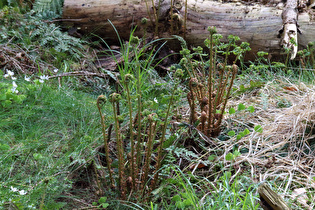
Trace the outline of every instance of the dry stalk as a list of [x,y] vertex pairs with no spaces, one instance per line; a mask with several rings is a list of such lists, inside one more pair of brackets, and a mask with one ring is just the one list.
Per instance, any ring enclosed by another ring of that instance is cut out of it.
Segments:
[[126,180],[124,172],[124,166],[125,162],[124,155],[124,150],[123,141],[121,136],[120,129],[119,121],[117,112],[118,112],[117,108],[119,105],[119,100],[121,99],[121,95],[116,93],[114,93],[110,95],[110,101],[112,104],[114,117],[115,125],[116,140],[116,144],[118,155],[118,163],[119,183],[119,189],[121,194],[121,198],[124,199],[125,197],[126,184]]
[[97,105],[101,119],[102,131],[104,144],[105,154],[107,165],[108,168],[111,185],[112,186],[114,186],[114,181],[112,173],[111,164],[112,161],[109,156],[109,151],[108,140],[110,139],[110,135],[111,129],[112,126],[110,126],[108,138],[107,139],[106,132],[106,128],[105,123],[104,116],[101,111],[102,107],[106,101],[107,100],[105,96],[104,95],[100,95],[97,99]]

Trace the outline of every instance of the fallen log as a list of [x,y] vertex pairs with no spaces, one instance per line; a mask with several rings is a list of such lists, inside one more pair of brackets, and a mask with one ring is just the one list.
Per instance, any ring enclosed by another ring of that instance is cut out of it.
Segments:
[[[290,8],[278,0],[267,2],[264,6],[260,3],[240,2],[223,2],[207,0],[162,0],[158,1],[140,0],[65,0],[63,10],[63,24],[71,28],[71,30],[81,34],[96,34],[108,42],[117,41],[117,36],[114,29],[111,24],[111,22],[119,33],[121,39],[128,39],[131,31],[136,26],[135,34],[139,36],[164,37],[171,37],[171,35],[182,35],[190,46],[202,46],[209,33],[207,30],[208,26],[216,26],[218,32],[225,37],[231,34],[239,36],[241,41],[250,43],[252,50],[247,57],[252,59],[258,51],[265,51],[275,58],[283,53],[283,46],[291,47],[296,54],[297,47],[304,50],[309,42],[315,41],[315,10],[311,7],[307,7],[311,2],[306,4],[298,13],[298,5],[292,4]],[[298,30],[302,33],[296,34],[298,45],[294,47],[287,44],[287,39],[293,37],[285,35],[291,31],[287,29],[285,21],[293,19],[283,14],[285,8],[291,9],[294,5],[298,20],[289,22],[291,25],[296,24]],[[179,42],[171,42],[175,47]],[[286,42],[282,41],[286,38]]]

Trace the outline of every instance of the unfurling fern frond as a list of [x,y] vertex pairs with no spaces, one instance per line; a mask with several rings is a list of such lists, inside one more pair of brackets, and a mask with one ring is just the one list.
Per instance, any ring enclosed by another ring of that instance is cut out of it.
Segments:
[[172,36],[175,38],[180,42],[182,50],[183,49],[187,49],[187,44],[183,37],[175,35]]

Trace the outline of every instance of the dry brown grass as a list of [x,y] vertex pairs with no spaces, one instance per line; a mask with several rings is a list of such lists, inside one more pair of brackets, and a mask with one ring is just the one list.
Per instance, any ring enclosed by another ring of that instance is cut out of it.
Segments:
[[[238,144],[240,150],[245,148],[249,151],[239,156],[233,164],[236,169],[236,174],[249,169],[251,178],[257,182],[280,180],[279,191],[288,194],[288,191],[299,188],[303,188],[310,192],[315,192],[315,130],[313,130],[315,123],[315,86],[307,86],[302,83],[295,85],[289,82],[275,81],[266,83],[264,87],[257,92],[246,93],[237,99],[231,99],[228,105],[234,107],[241,103],[248,105],[254,105],[256,111],[252,114],[243,115],[240,119],[235,119],[235,116],[227,116],[228,127],[235,123],[244,123],[245,126],[252,125],[260,125],[264,128],[262,133],[253,132],[239,140],[233,138],[228,141],[223,142],[221,146],[227,152],[219,159],[224,160],[225,155],[232,150],[234,145]],[[285,99],[293,105],[286,108],[279,108],[276,102],[281,99]],[[303,204],[306,209],[315,209],[315,204],[313,202],[308,204]],[[310,201],[315,201],[315,196],[311,195]],[[230,164],[230,162],[225,161],[226,166]]]

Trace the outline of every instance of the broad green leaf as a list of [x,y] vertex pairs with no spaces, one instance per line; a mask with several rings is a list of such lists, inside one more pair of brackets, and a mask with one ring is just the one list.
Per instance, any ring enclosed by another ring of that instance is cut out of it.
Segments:
[[240,137],[244,137],[245,135],[244,131],[242,132],[241,132],[238,134],[242,136]]
[[101,204],[106,203],[107,199],[107,197],[102,197],[98,200],[99,204]]
[[256,125],[254,128],[255,131],[261,133],[263,132],[263,129],[261,125]]
[[228,153],[225,158],[227,161],[232,161],[233,159],[233,154],[232,153]]
[[106,209],[109,205],[109,203],[103,203],[101,204],[102,208]]
[[236,112],[234,108],[230,108],[229,110],[229,114],[234,114]]
[[251,113],[253,113],[255,110],[256,109],[252,106],[250,106],[246,109]]
[[228,135],[232,137],[235,136],[235,131],[232,130],[228,132]]
[[245,135],[251,134],[250,133],[250,132],[247,128],[243,131]]
[[241,111],[246,109],[246,106],[244,104],[240,103],[238,106],[238,111]]

